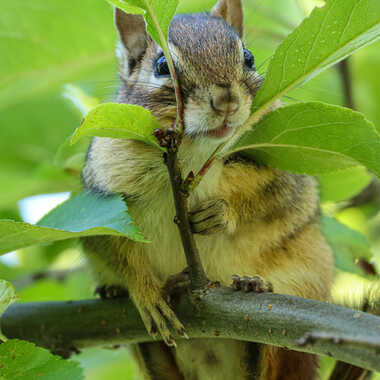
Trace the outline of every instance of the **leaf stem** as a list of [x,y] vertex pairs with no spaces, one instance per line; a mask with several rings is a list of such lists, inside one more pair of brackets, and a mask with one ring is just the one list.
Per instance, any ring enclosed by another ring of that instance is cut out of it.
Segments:
[[214,161],[217,155],[223,148],[226,144],[227,143],[223,143],[218,146],[205,163],[195,176],[192,179],[188,180],[190,175],[191,177],[193,174],[193,172],[190,172],[190,173],[185,181],[188,185],[187,190],[190,192],[194,190],[199,184],[204,177]]

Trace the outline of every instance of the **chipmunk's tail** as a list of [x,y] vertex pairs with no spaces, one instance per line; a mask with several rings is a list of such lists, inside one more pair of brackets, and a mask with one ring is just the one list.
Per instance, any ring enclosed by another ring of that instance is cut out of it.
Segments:
[[[335,300],[334,302],[343,306],[380,316],[380,281],[369,284],[371,285],[362,285],[348,296]],[[328,380],[368,380],[372,377],[372,372],[354,365],[338,361],[337,362]]]

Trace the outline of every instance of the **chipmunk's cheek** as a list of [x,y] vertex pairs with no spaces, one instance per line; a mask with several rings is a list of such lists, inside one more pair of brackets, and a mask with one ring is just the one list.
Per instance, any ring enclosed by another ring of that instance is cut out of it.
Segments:
[[195,137],[201,134],[208,129],[208,128],[213,122],[211,115],[208,109],[202,101],[197,97],[192,98],[188,98],[185,105],[185,113],[184,117],[186,134]]
[[251,106],[252,102],[248,99],[247,101],[242,104],[239,110],[236,114],[232,115],[230,119],[230,123],[229,123],[231,127],[236,128],[240,126],[245,123],[245,122],[248,118],[250,114]]

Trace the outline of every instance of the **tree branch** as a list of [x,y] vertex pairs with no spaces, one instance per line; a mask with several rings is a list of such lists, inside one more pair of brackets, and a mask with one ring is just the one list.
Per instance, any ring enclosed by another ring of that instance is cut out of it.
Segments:
[[[191,296],[185,294],[174,308],[176,313],[185,326],[187,334],[192,338],[225,338],[264,343],[316,354],[327,355],[370,370],[380,371],[380,318],[372,315],[330,304],[308,299],[269,293],[257,294],[236,292],[229,288],[221,287],[209,290],[194,304]],[[62,302],[21,303],[10,306],[0,319],[2,332],[6,337],[25,339],[58,353],[65,354],[85,347],[143,342],[152,340],[141,321],[138,313],[131,301],[127,299],[103,300],[93,300]],[[303,338],[312,335],[334,337],[334,339],[317,339],[299,344]]]

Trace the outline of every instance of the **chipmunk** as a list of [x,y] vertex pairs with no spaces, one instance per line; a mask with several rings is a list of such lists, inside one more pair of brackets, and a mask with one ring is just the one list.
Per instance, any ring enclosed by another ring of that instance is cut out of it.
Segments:
[[[318,191],[316,181],[311,177],[293,174],[260,165],[236,155],[216,160],[205,177],[189,198],[191,224],[208,278],[229,286],[232,275],[250,276],[257,275],[264,279],[260,286],[269,291],[272,283],[275,292],[326,301],[329,296],[333,272],[332,253],[320,231]],[[130,213],[151,244],[138,243],[121,237],[103,236],[84,238],[84,248],[99,284],[126,287],[150,333],[159,332],[167,344],[173,344],[169,326],[183,336],[185,330],[161,292],[169,276],[182,271],[187,266],[177,227],[173,222],[175,211],[168,174],[160,151],[139,141],[95,137],[92,141],[83,173],[84,186],[90,191],[103,195],[121,193],[126,197]],[[184,173],[199,170],[217,146],[231,137],[236,129],[246,121],[250,114],[252,102],[262,82],[262,77],[256,72],[253,54],[243,44],[243,12],[241,0],[220,0],[209,13],[176,15],[171,22],[169,33],[169,46],[179,80],[184,103],[184,136],[178,154]],[[225,379],[296,380],[316,379],[318,363],[315,356],[274,347],[225,339],[178,340],[176,349],[161,342],[139,344],[136,351],[145,379],[182,379],[213,380]],[[151,111],[165,129],[172,126],[177,114],[175,94],[166,59],[161,49],[147,33],[143,17],[115,9],[115,23],[119,34],[120,86],[117,96],[117,102],[143,106]]]

